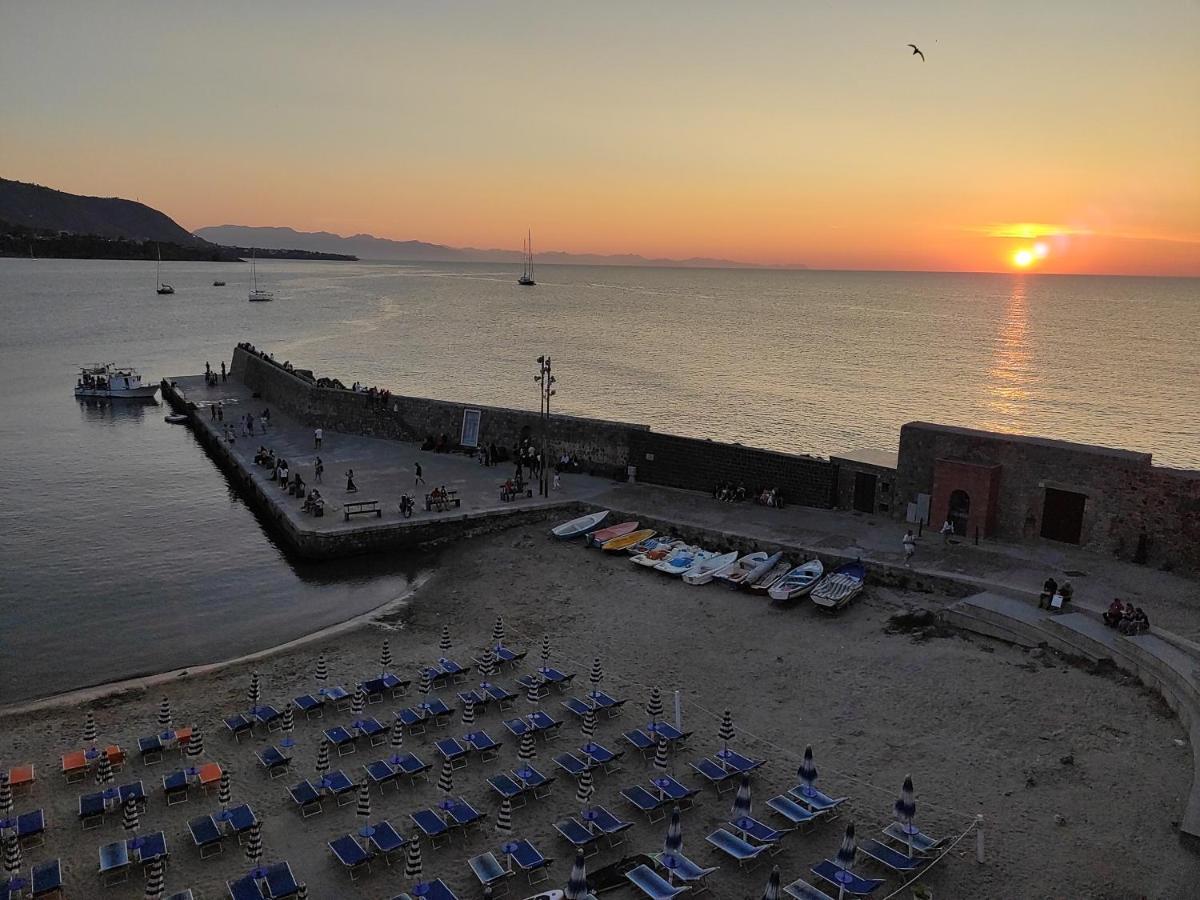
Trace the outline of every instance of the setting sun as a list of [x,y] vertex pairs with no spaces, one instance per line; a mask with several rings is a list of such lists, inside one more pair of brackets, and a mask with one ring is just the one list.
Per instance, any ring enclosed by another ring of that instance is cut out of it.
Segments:
[[1019,268],[1027,268],[1032,264],[1035,258],[1034,253],[1027,249],[1022,249],[1015,252],[1013,259],[1013,263]]

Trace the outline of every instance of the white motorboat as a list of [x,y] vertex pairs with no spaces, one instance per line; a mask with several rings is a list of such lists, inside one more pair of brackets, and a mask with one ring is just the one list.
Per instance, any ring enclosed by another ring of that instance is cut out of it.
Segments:
[[738,559],[736,563],[715,577],[736,589],[750,585],[769,570],[783,555],[779,552],[769,555],[765,552],[758,551],[744,555]]
[[823,565],[820,560],[813,559],[794,568],[772,586],[768,593],[771,598],[777,600],[789,600],[806,595],[821,578],[824,572]]
[[80,375],[74,390],[75,397],[87,398],[148,399],[154,398],[158,390],[158,385],[153,383],[144,383],[140,374],[132,367],[96,363],[88,366],[80,367]]
[[588,534],[596,530],[601,522],[609,514],[606,510],[585,515],[561,524],[551,529],[551,534],[561,540],[565,540]]
[[719,575],[736,564],[739,558],[736,550],[731,552],[714,556],[697,562],[693,567],[682,575],[684,582],[693,585],[701,585],[706,584]]

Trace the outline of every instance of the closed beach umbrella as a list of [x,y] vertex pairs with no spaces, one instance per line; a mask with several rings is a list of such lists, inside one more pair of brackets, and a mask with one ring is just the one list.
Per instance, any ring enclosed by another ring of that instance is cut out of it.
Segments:
[[526,699],[532,707],[539,707],[541,700],[541,682],[539,676],[535,673],[531,673],[528,677],[528,681]]
[[912,856],[912,834],[914,830],[913,823],[916,811],[916,807],[914,795],[914,788],[911,775],[907,775],[903,783],[901,793],[894,805],[894,812],[897,819],[902,825],[905,832],[908,837],[908,855]]
[[356,690],[352,698],[351,713],[357,719],[363,715],[366,704],[366,693],[360,685]]
[[483,653],[478,663],[478,672],[486,684],[488,680],[496,674],[496,670],[495,657],[492,648],[488,647]]
[[505,628],[502,616],[498,616],[494,624],[492,631],[492,640],[495,646],[499,647],[503,645],[505,640]]
[[132,834],[136,834],[140,827],[140,821],[139,812],[137,806],[137,800],[131,795],[126,800],[123,805],[122,812],[122,825],[124,830]]
[[356,807],[356,816],[361,822],[360,834],[363,838],[365,848],[369,835],[369,821],[371,814],[371,806],[369,784],[365,781],[359,784]]
[[589,681],[592,688],[593,694],[598,693],[603,679],[603,670],[600,658],[595,657],[589,675]]
[[655,685],[651,690],[650,697],[646,707],[646,711],[651,721],[650,726],[652,731],[659,718],[660,720],[664,714],[663,704],[659,688]]
[[501,801],[495,824],[496,830],[502,833],[508,833],[512,831],[512,810],[511,801],[508,797],[504,797]]
[[430,670],[426,667],[422,667],[418,687],[418,691],[424,698],[430,693],[431,685]]
[[247,695],[250,708],[252,712],[257,710],[261,704],[261,685],[259,673],[256,671],[252,673]]
[[386,674],[391,668],[393,663],[389,641],[385,639],[382,645],[380,656],[381,674]]
[[[854,864],[856,853],[855,826],[851,823],[846,827],[843,839],[835,858],[836,864],[844,871],[849,870]],[[839,886],[839,897],[843,893],[843,888]]]
[[591,769],[587,767],[580,775],[577,782],[577,789],[576,800],[582,807],[586,808],[594,792],[594,784]]
[[728,751],[728,743],[733,740],[735,735],[731,712],[727,707],[724,711],[718,733],[718,738],[722,743],[723,751]]
[[247,859],[255,868],[263,856],[262,825],[261,820],[256,820],[251,827],[245,849],[245,854]]
[[418,840],[414,839],[409,841],[407,848],[404,874],[407,879],[418,879],[422,873],[422,861],[420,843]]
[[289,747],[293,746],[295,742],[292,736],[295,726],[293,708],[289,705],[284,710],[281,729],[284,734],[284,738],[281,743],[285,747]]
[[448,757],[443,759],[443,763],[439,775],[437,783],[437,789],[443,794],[445,799],[448,800],[453,791],[453,776],[452,763]]
[[541,662],[543,668],[548,668],[548,664],[550,656],[550,640],[549,635],[544,635],[542,641],[540,654]]
[[811,746],[806,746],[802,761],[797,771],[797,776],[800,781],[805,793],[811,793],[815,782],[818,776],[818,772],[813,761],[813,754]]
[[15,830],[6,837],[4,856],[4,867],[10,878],[18,877],[23,864],[22,859],[21,848]]
[[595,710],[589,708],[582,718],[581,731],[590,746],[597,726]]
[[172,725],[172,715],[170,703],[168,697],[164,696],[161,700],[157,719],[159,728],[164,732],[169,731]]
[[743,774],[732,808],[732,818],[736,821],[737,819],[750,816],[752,806],[750,774]]
[[198,724],[193,727],[193,730],[187,744],[186,755],[189,761],[194,761],[200,758],[204,752],[204,741],[201,726]]
[[404,741],[404,731],[402,723],[398,721],[392,727],[390,740],[390,744],[393,754],[391,761],[393,765],[399,765]]
[[444,654],[446,654],[451,650],[452,644],[448,625],[443,625],[441,635],[439,642],[439,650]]
[[583,849],[578,849],[574,864],[571,870],[564,894],[564,900],[583,900],[587,897],[588,891],[586,876],[586,864]]
[[231,790],[230,775],[228,769],[223,769],[220,778],[218,789],[218,801],[223,810],[228,808],[231,801]]
[[162,858],[155,858],[146,869],[146,879],[145,896],[146,900],[159,900],[165,892],[165,880],[164,863]]
[[111,764],[107,752],[103,752],[99,758],[99,762],[97,766],[95,778],[96,784],[103,786],[112,784],[114,780]]
[[93,713],[89,711],[86,715],[83,731],[83,739],[84,743],[90,746],[94,746],[98,739],[98,729]]
[[773,868],[766,888],[761,900],[780,900],[780,873],[779,868],[776,864]]
[[668,743],[664,737],[659,736],[657,741],[655,753],[653,761],[653,767],[658,771],[663,773],[667,772],[669,765]]
[[471,728],[475,722],[475,704],[473,700],[463,700],[462,723],[464,727]]
[[12,812],[14,807],[13,792],[7,771],[0,771],[0,815],[7,818]]
[[680,806],[674,805],[664,844],[664,853],[670,855],[681,854],[683,845],[683,839]]
[[323,685],[328,678],[328,670],[325,655],[321,654],[318,658],[316,665],[314,676],[316,681]]
[[330,753],[327,739],[322,738],[318,750],[316,764],[316,771],[318,775],[323,777],[328,773],[330,765]]
[[527,762],[535,758],[537,754],[534,734],[531,730],[527,730],[521,735],[518,752],[518,759],[523,762]]

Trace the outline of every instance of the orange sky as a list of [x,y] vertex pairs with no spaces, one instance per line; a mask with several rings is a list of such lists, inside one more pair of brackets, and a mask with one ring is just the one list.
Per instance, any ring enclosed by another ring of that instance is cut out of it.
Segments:
[[[8,5],[0,16],[0,175],[83,193],[134,197],[164,210],[188,227],[232,223],[421,239],[458,246],[517,247],[528,225],[540,249],[682,257],[699,255],[827,268],[1007,270],[1016,251],[1034,243],[1015,225],[1038,222],[1048,252],[1033,265],[1041,271],[1200,275],[1200,7],[1185,0],[979,4],[984,10],[939,3],[829,4],[399,4],[365,1],[344,7],[314,2],[166,6],[146,3]],[[926,62],[910,55],[909,40],[923,46]]]

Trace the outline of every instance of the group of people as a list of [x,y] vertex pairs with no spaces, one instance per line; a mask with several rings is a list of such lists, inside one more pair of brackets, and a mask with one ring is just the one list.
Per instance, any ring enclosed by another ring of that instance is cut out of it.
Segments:
[[1063,582],[1060,586],[1054,578],[1050,577],[1046,580],[1039,598],[1039,608],[1058,610],[1065,609],[1073,596],[1073,588],[1070,582]]
[[382,407],[386,407],[391,397],[390,391],[378,388],[373,386],[369,388],[356,381],[352,385],[351,390],[356,393],[360,393],[365,395],[368,401],[368,405],[378,405]]
[[740,483],[735,486],[733,482],[721,482],[714,487],[713,494],[714,499],[724,502],[737,502],[744,501],[747,496],[747,490],[744,485]]
[[525,470],[528,470],[529,478],[540,477],[543,462],[541,455],[530,438],[521,438],[514,448],[514,455],[516,466],[515,476],[518,482],[523,480]]
[[479,447],[476,452],[477,458],[482,466],[488,467],[496,465],[503,460],[499,453],[499,451],[494,442],[484,446]]
[[206,385],[210,386],[214,386],[221,382],[227,381],[227,373],[224,361],[220,362],[220,373],[219,380],[216,372],[211,367],[210,363],[206,360],[205,367],[205,377]]
[[1106,626],[1113,628],[1126,635],[1135,635],[1144,633],[1149,630],[1150,624],[1147,616],[1141,607],[1135,607],[1133,603],[1124,603],[1118,598],[1114,598],[1107,611],[1101,615]]

